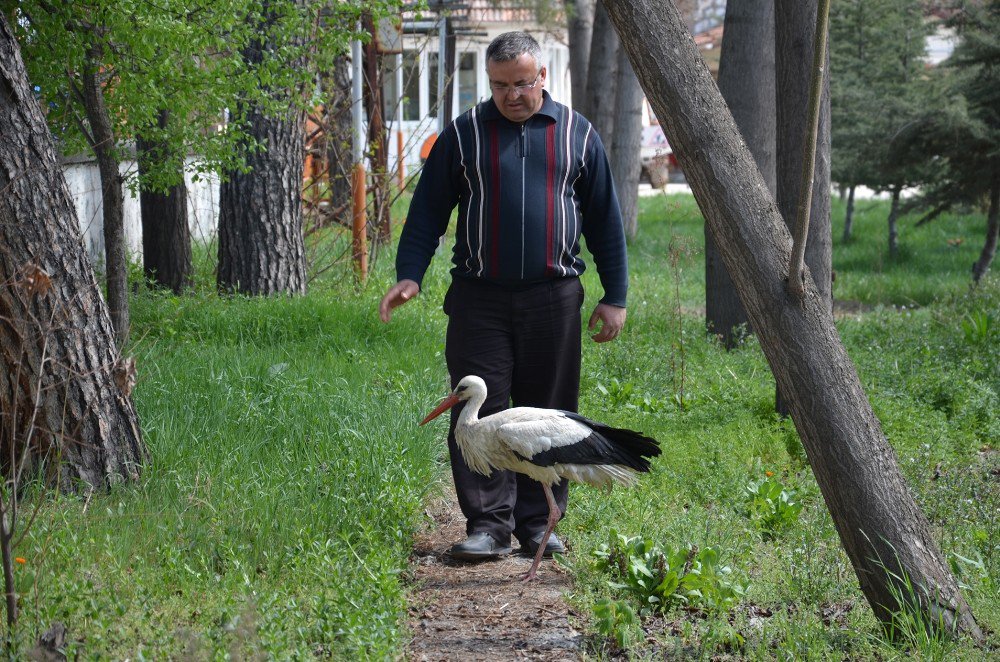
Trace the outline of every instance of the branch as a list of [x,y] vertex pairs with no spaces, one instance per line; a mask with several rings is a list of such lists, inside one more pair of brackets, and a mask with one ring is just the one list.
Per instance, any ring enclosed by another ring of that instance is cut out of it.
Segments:
[[800,298],[804,292],[803,277],[805,248],[808,235],[815,164],[815,158],[825,60],[826,56],[830,0],[819,0],[817,8],[817,18],[814,39],[812,77],[807,112],[807,131],[800,183],[800,191],[792,250],[786,286],[788,293]]

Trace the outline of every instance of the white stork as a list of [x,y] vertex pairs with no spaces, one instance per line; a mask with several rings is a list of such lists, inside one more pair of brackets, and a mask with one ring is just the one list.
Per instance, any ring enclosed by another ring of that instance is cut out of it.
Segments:
[[637,472],[647,472],[651,466],[647,458],[660,455],[661,451],[656,440],[630,430],[615,428],[590,420],[576,413],[559,410],[528,407],[511,408],[480,419],[478,413],[487,396],[486,384],[480,377],[471,375],[463,378],[452,392],[419,425],[424,425],[461,401],[468,401],[458,418],[455,430],[456,441],[467,464],[474,471],[489,477],[494,468],[522,473],[541,483],[549,506],[547,526],[525,581],[534,580],[548,540],[561,515],[550,487],[564,478],[596,486],[610,486],[615,482],[633,485]]

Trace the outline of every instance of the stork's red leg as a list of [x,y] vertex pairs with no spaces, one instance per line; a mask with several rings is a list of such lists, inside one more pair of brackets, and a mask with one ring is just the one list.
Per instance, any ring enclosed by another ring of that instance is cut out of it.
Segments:
[[541,540],[532,565],[527,574],[523,578],[524,582],[537,580],[536,572],[540,564],[548,541],[556,524],[561,516],[561,512],[555,500],[551,489],[549,485],[542,483],[542,487],[549,507],[549,512],[547,526]]

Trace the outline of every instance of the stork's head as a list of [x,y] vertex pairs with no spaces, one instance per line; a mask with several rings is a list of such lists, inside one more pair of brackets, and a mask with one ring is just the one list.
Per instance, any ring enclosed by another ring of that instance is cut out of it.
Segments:
[[484,399],[487,391],[486,384],[480,377],[473,375],[469,375],[460,380],[453,391],[429,414],[425,418],[419,425],[423,425],[429,422],[462,401],[466,401],[477,395],[481,394]]

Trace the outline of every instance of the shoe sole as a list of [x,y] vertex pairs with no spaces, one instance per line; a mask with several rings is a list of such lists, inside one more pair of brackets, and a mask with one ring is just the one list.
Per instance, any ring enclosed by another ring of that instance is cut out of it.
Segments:
[[496,559],[510,554],[512,550],[507,548],[487,553],[454,552],[449,551],[450,556],[455,559],[474,561]]

